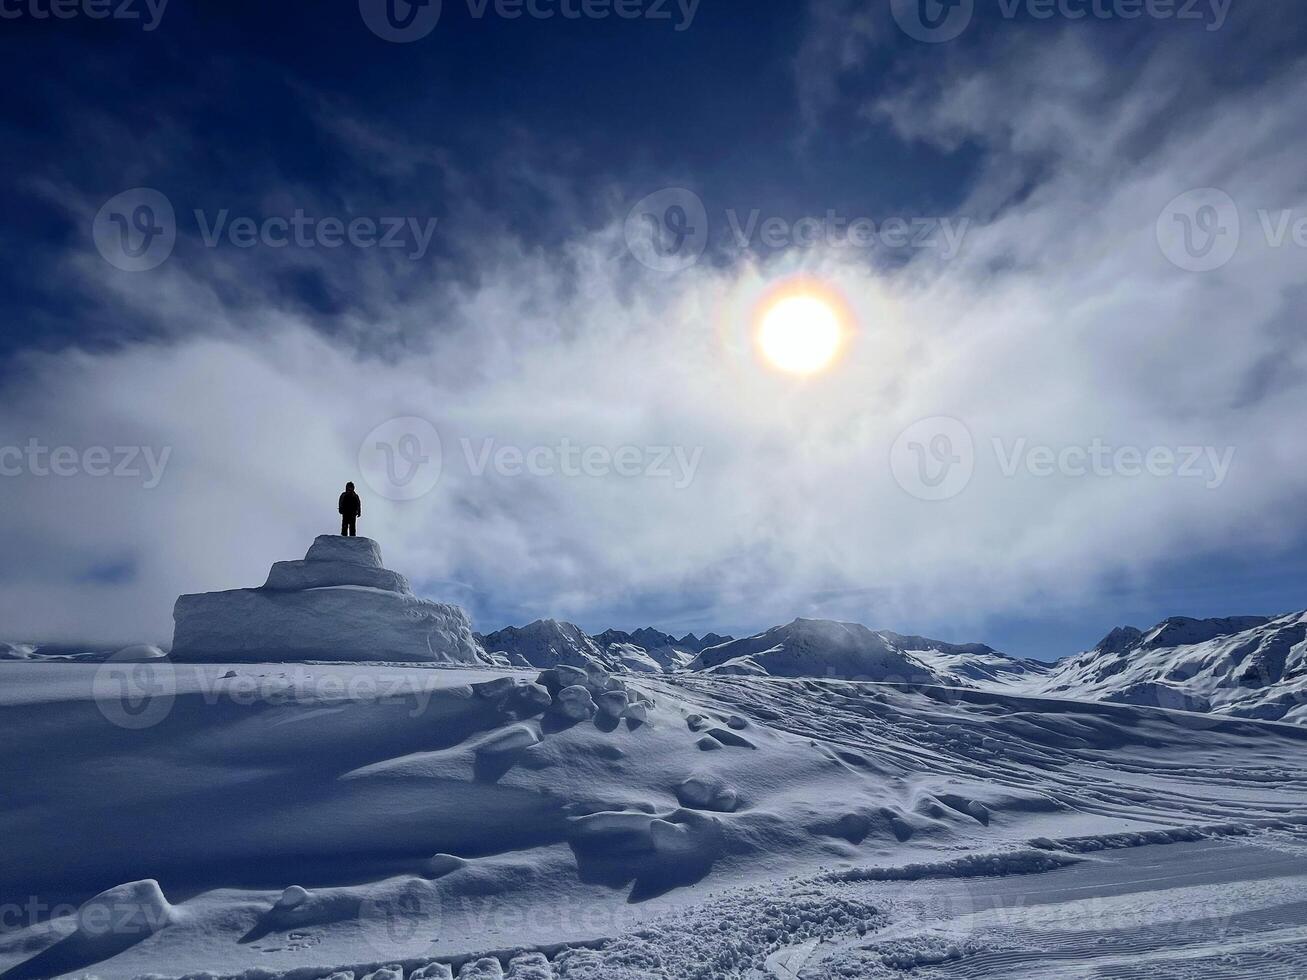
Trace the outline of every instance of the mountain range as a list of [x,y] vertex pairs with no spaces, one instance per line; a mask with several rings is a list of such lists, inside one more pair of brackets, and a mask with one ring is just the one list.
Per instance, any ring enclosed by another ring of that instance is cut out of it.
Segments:
[[1092,648],[1051,663],[1014,657],[980,643],[959,644],[828,620],[798,619],[745,638],[689,634],[680,638],[650,627],[628,631],[610,629],[590,636],[573,624],[550,619],[477,636],[490,658],[505,665],[545,667],[561,664],[617,670],[671,673],[690,671],[713,676],[811,677],[928,684],[1002,691],[1037,696],[1152,706],[1227,716],[1307,724],[1307,611],[1274,617],[1252,616],[1206,619],[1171,617],[1146,630],[1128,626],[1116,627]]

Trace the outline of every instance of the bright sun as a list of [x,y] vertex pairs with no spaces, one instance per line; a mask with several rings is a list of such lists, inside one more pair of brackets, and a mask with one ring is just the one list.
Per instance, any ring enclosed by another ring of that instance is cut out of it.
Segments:
[[785,295],[766,306],[761,315],[757,332],[757,341],[764,356],[776,368],[790,373],[807,375],[821,371],[831,364],[842,345],[844,334],[841,318],[834,303],[807,291]]

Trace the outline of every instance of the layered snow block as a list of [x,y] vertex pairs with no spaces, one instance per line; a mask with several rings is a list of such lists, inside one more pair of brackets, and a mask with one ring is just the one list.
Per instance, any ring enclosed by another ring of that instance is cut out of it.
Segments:
[[482,663],[486,658],[474,637],[466,613],[459,607],[416,598],[404,577],[383,567],[378,544],[370,539],[319,536],[302,561],[277,562],[263,587],[180,596],[174,608],[175,631],[171,657],[177,661],[236,662],[322,660]]

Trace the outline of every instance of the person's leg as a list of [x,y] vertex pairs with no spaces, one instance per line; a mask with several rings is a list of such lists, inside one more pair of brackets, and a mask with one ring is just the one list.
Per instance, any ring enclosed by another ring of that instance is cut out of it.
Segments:
[[356,516],[351,516],[348,520],[348,532],[349,536],[356,536]]
[[341,536],[347,536],[349,533],[350,517],[342,515],[342,519]]

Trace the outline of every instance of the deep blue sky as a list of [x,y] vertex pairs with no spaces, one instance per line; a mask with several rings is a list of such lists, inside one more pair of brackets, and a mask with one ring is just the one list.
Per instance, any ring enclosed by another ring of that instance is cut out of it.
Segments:
[[[1121,175],[1160,157],[1192,165],[1184,134],[1202,132],[1220,112],[1247,121],[1251,105],[1271,116],[1292,104],[1288,83],[1302,57],[1307,15],[1296,2],[1233,3],[1219,30],[1176,21],[1007,18],[981,0],[973,25],[955,42],[923,45],[897,29],[884,2],[701,1],[687,30],[672,21],[472,18],[465,2],[447,0],[433,33],[415,44],[388,44],[366,29],[357,4],[171,1],[153,32],[133,21],[35,18],[42,0],[24,0],[0,25],[0,182],[5,218],[0,234],[0,378],[13,387],[30,381],[32,351],[63,357],[76,348],[100,356],[163,348],[286,316],[359,356],[396,361],[439,344],[442,304],[490,288],[504,268],[500,245],[556,269],[558,280],[528,304],[545,318],[587,290],[587,273],[568,246],[604,232],[640,196],[672,184],[695,189],[713,216],[734,208],[792,220],[807,215],[950,215],[963,208],[978,222],[996,221],[1059,191],[1064,213],[1090,217]],[[1276,475],[1277,495],[1248,494],[1249,519],[1190,511],[1184,520],[1204,533],[1164,536],[1136,555],[1070,559],[1087,591],[1043,597],[1045,566],[1025,553],[1023,581],[986,613],[949,614],[968,581],[957,577],[932,604],[877,605],[890,574],[862,586],[859,571],[807,575],[786,605],[758,608],[738,586],[726,599],[708,584],[716,573],[634,576],[603,602],[572,581],[570,615],[587,628],[640,626],[742,632],[817,612],[1049,658],[1083,649],[1120,622],[1144,626],[1165,616],[1267,613],[1307,607],[1302,515],[1274,513],[1300,484],[1297,470]],[[437,216],[441,226],[426,262],[398,266],[376,252],[271,262],[201,245],[190,210],[263,215],[297,207],[320,213]],[[161,283],[162,276],[89,282],[83,262],[97,262],[87,220],[113,194],[144,184],[176,203],[182,228],[172,262],[227,318],[212,329],[187,301],[152,316],[112,284]],[[51,582],[68,593],[133,583],[160,589],[138,544],[106,541],[62,562],[50,554],[76,549],[35,529],[62,526],[59,496],[32,492],[8,503],[9,520],[30,518],[32,540],[0,568],[0,587]],[[472,554],[408,570],[434,594],[455,590],[486,630],[549,611],[549,585],[508,585]],[[1277,349],[1237,383],[1249,404],[1299,388],[1294,300],[1256,315],[1275,327]],[[1099,365],[1077,348],[1091,411],[1099,369],[1138,391],[1174,353],[1197,357],[1195,346],[1160,330],[1153,348],[1115,345]],[[1225,439],[1246,406],[1233,400],[1220,416],[1180,407],[1159,390],[1156,401],[1193,420],[1191,439]],[[728,271],[744,259],[717,222],[705,266]],[[1226,169],[1237,182],[1302,147],[1282,145]],[[1059,538],[1103,534],[1093,514],[1068,509]],[[1243,279],[1232,269],[1224,288],[1288,296],[1289,285]],[[1294,187],[1283,183],[1240,205],[1294,207]],[[227,409],[198,397],[159,412],[209,418]],[[781,592],[788,566],[780,559],[745,584]],[[1085,167],[1085,199],[1073,204],[1057,178]],[[569,566],[605,550],[601,535],[569,555]],[[497,403],[502,414],[533,413],[529,397]],[[991,264],[995,277],[1022,260],[997,250]],[[909,260],[876,255],[867,266],[893,270]],[[113,395],[98,394],[78,411],[91,418]],[[658,286],[666,298],[689,286],[672,276]],[[1161,201],[1194,185],[1157,183]],[[149,522],[151,499],[124,506]],[[422,301],[416,324],[394,313]],[[1068,45],[1084,63],[1049,56]],[[1030,345],[1030,376],[1046,374]],[[1286,468],[1304,453],[1281,445]],[[1226,336],[1247,323],[1211,323]],[[1091,255],[1116,247],[1109,231]],[[743,496],[759,484],[736,477]],[[907,378],[913,363],[886,368]],[[788,261],[759,246],[763,260]]]

